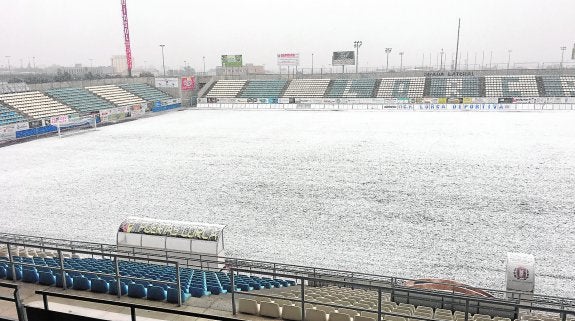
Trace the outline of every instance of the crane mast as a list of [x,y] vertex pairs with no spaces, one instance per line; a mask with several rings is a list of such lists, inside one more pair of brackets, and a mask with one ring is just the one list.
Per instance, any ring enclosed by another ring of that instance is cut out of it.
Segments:
[[129,31],[128,20],[127,11],[126,0],[121,0],[122,10],[123,23],[124,35],[124,39],[126,54],[127,65],[128,71],[128,76],[130,77],[132,76],[131,71],[132,73],[132,57],[130,43]]

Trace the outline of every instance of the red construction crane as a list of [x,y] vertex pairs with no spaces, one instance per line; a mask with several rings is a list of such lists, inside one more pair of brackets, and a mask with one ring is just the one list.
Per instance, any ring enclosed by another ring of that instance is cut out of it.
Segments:
[[127,11],[126,0],[121,0],[122,10],[123,24],[124,34],[124,38],[126,54],[127,63],[128,71],[128,76],[131,77],[132,65],[132,57],[130,43],[129,31],[128,20]]

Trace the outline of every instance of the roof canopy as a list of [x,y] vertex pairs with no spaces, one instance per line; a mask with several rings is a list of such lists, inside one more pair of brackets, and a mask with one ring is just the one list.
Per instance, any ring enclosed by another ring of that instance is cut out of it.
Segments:
[[192,222],[165,220],[160,220],[136,217],[129,217],[120,224],[118,232],[151,235],[200,240],[217,242],[222,235],[225,225],[211,224]]

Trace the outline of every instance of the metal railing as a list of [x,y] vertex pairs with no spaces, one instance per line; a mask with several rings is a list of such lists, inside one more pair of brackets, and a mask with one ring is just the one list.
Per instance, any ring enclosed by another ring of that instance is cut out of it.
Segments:
[[[348,282],[365,286],[389,288],[393,296],[402,291],[413,292],[415,288],[411,288],[405,285],[416,280],[408,278],[322,268],[307,266],[229,257],[224,258],[208,254],[192,254],[181,251],[171,251],[160,249],[129,247],[123,245],[119,248],[115,245],[90,242],[84,242],[31,236],[3,233],[0,237],[0,244],[4,243],[22,247],[39,248],[60,251],[58,257],[62,257],[61,252],[81,253],[89,256],[116,257],[128,260],[155,262],[162,264],[177,264],[179,275],[179,267],[194,267],[209,270],[235,269],[237,271],[241,270],[256,275],[284,275],[293,279],[298,279],[302,277],[313,280],[319,284],[334,282]],[[539,295],[535,294],[526,296],[525,293],[486,288],[472,287],[490,294],[496,299],[513,301],[517,298],[520,302],[545,308],[550,307],[555,307],[559,309],[575,308],[575,299],[556,296]],[[462,286],[437,282],[435,283],[452,288],[451,294],[457,293],[456,288]],[[434,295],[441,296],[440,292],[427,292]],[[132,278],[122,277],[128,279]]]
[[137,317],[136,310],[141,310],[150,311],[169,314],[214,320],[231,321],[244,321],[241,319],[214,315],[210,314],[193,312],[162,307],[125,302],[89,297],[59,293],[41,290],[37,290],[35,293],[42,296],[44,309],[49,311],[49,306],[48,297],[54,297],[72,300],[88,302],[130,308],[131,321],[136,321]]
[[19,321],[27,321],[27,316],[22,304],[19,293],[19,289],[18,285],[4,282],[0,282],[0,288],[6,288],[13,289],[13,293],[12,297],[10,297],[0,296],[0,301],[5,301],[14,302],[18,318]]

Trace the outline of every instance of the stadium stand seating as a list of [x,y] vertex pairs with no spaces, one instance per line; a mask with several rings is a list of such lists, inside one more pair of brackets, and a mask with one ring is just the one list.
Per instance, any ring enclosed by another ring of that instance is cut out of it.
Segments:
[[361,79],[347,80],[339,79],[333,81],[332,85],[327,94],[326,97],[333,98],[368,98],[373,96],[374,88],[376,84],[376,79]]
[[20,114],[15,111],[12,110],[6,106],[0,103],[0,126],[12,123],[21,122],[26,120],[26,118]]
[[535,76],[485,76],[485,97],[540,97]]
[[125,84],[119,85],[119,87],[147,101],[157,101],[165,99],[171,99],[172,97],[162,91],[143,83],[133,83],[131,84]]
[[0,95],[0,101],[8,105],[23,114],[35,119],[39,119],[49,117],[74,113],[74,110],[44,94],[38,91],[33,91],[31,92],[24,92]]
[[31,91],[30,90],[29,86],[25,83],[12,83],[0,82],[0,94],[9,93],[15,93],[20,92]]
[[206,97],[228,97],[232,98],[238,96],[246,83],[246,80],[218,80],[206,95]]
[[[178,298],[177,287],[173,284],[169,285],[165,282],[177,283],[175,266],[171,266],[119,260],[120,274],[122,278],[121,293],[130,297],[177,303]],[[103,274],[115,275],[115,262],[109,259],[79,258],[64,258],[64,268],[77,270],[66,274],[66,286],[77,290],[101,293],[117,294],[117,283],[114,278]],[[190,297],[201,297],[213,294],[226,294],[231,288],[231,280],[229,274],[222,272],[207,271],[202,269],[180,268],[180,275],[181,295],[184,301]],[[15,262],[36,265],[36,267],[21,265],[16,265],[16,279],[28,283],[36,283],[44,285],[50,285],[63,286],[62,274],[58,271],[59,258],[49,254],[31,253],[25,252],[20,256],[13,256]],[[294,281],[241,275],[235,275],[236,290],[246,292],[255,290],[287,287],[295,285]],[[0,252],[0,278],[12,279],[12,269],[8,263],[7,251]]]
[[94,86],[84,88],[91,92],[105,99],[118,106],[129,106],[146,102],[141,98],[115,85],[104,85],[102,86]]
[[479,77],[434,77],[430,79],[430,97],[481,97],[480,84]]
[[283,90],[287,82],[286,80],[251,80],[253,81],[248,81],[247,85],[243,92],[240,95],[241,98],[276,98],[280,97]]
[[319,98],[324,97],[328,86],[330,82],[330,79],[295,79],[290,82],[289,85],[283,94],[283,97],[304,98]]
[[47,90],[46,93],[47,94],[55,99],[60,101],[77,110],[80,112],[85,113],[106,109],[114,108],[115,106],[88,91],[81,88],[62,88],[60,89],[55,89]]
[[546,94],[545,95],[549,97],[575,97],[575,76],[542,76],[543,85]]
[[376,96],[378,98],[418,98],[423,97],[424,86],[425,82],[425,77],[409,77],[407,78],[386,78],[382,79],[379,89]]

